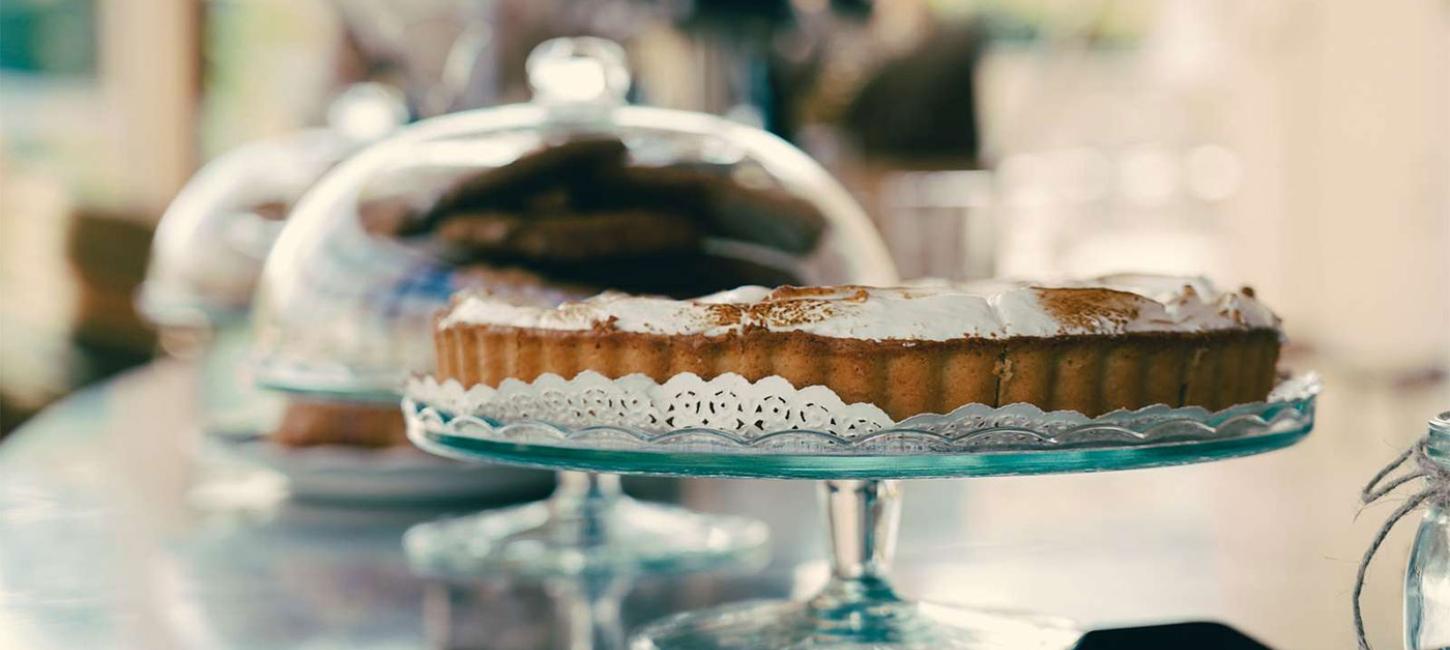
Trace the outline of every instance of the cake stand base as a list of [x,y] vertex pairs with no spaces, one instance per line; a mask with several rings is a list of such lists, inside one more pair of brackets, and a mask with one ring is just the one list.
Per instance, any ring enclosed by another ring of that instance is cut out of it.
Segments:
[[819,601],[824,595],[810,602],[757,601],[686,613],[652,623],[636,634],[631,650],[701,649],[738,650],[761,648],[916,650],[1064,650],[1075,646],[1083,632],[1055,619],[894,600],[871,600],[823,606]]
[[832,578],[820,592],[806,602],[753,602],[677,615],[646,626],[635,635],[631,650],[798,648],[913,650],[1066,650],[1079,642],[1082,632],[1067,622],[1045,617],[999,613],[902,600],[889,585],[886,575],[899,523],[900,491],[896,481],[824,481],[823,494],[829,522],[833,554]]
[[410,563],[422,573],[445,575],[504,573],[516,576],[552,577],[591,573],[667,572],[700,570],[747,561],[764,553],[768,534],[764,524],[747,518],[697,513],[677,507],[636,501],[621,493],[618,476],[561,471],[559,488],[548,500],[414,526],[403,538]]

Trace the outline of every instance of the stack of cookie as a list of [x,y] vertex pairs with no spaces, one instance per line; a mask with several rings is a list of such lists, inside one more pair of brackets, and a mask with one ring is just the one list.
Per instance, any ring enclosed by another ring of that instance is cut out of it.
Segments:
[[616,137],[592,136],[545,144],[508,164],[456,179],[405,229],[405,236],[436,235],[445,256],[455,263],[524,268],[551,280],[597,288],[688,297],[743,284],[779,285],[798,281],[789,266],[765,261],[807,254],[815,248],[825,229],[825,219],[811,203],[776,187],[755,186],[735,167],[707,164],[633,165],[626,145]]

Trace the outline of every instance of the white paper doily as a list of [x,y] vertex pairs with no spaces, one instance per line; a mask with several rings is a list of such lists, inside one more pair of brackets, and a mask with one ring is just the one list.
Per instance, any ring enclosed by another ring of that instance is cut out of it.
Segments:
[[1044,411],[1027,403],[995,407],[972,403],[947,414],[921,414],[896,423],[874,404],[846,404],[832,391],[819,385],[798,389],[779,376],[751,382],[738,375],[726,374],[707,381],[687,372],[660,384],[641,374],[612,380],[588,370],[571,380],[547,373],[533,382],[505,380],[497,389],[479,385],[466,390],[455,381],[440,383],[430,377],[414,377],[405,388],[404,413],[430,430],[457,436],[519,443],[592,448],[674,450],[730,449],[782,453],[934,453],[1140,445],[1213,440],[1279,432],[1313,425],[1313,398],[1321,387],[1317,376],[1311,373],[1280,382],[1267,400],[1212,412],[1200,407],[1151,406],[1090,417],[1076,411]]
[[294,497],[318,500],[357,502],[411,502],[504,496],[546,490],[553,478],[548,473],[505,466],[484,467],[437,457],[408,446],[374,449],[334,445],[299,448],[286,447],[264,437],[212,435],[210,449],[237,461],[267,469],[286,479],[289,493]]

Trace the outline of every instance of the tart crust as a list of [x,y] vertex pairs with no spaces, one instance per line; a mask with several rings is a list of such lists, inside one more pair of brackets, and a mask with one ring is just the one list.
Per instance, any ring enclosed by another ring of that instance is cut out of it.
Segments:
[[659,382],[688,371],[707,379],[733,372],[753,381],[777,374],[798,387],[822,384],[846,401],[874,403],[896,420],[922,413],[944,413],[973,402],[994,406],[1025,402],[1046,410],[1069,409],[1093,416],[1117,409],[1132,409],[1157,404],[1204,407],[1213,410],[1266,398],[1274,382],[1281,335],[1275,328],[1000,338],[972,337],[947,340],[871,340],[830,337],[803,332],[750,329],[719,336],[653,334],[607,330],[558,330],[475,323],[444,324],[441,316],[434,329],[439,379],[496,386],[508,377],[528,382],[547,372],[570,378],[587,369],[613,379],[640,372]]

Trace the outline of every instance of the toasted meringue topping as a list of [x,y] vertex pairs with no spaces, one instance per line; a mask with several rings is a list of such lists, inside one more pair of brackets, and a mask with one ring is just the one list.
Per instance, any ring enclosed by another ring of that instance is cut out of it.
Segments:
[[769,288],[749,286],[686,301],[608,292],[591,298],[554,307],[521,306],[501,298],[478,293],[458,297],[441,325],[478,324],[560,330],[604,330],[654,334],[719,336],[750,329],[807,333],[836,338],[939,341],[973,337],[1006,338],[1018,336],[1107,335],[1135,332],[1198,332],[1215,330],[1277,328],[1280,320],[1253,296],[1252,290],[1218,293],[1206,279],[1145,275],[1115,275],[1092,280],[1049,284],[992,280],[980,282],[881,288],[854,286]]

